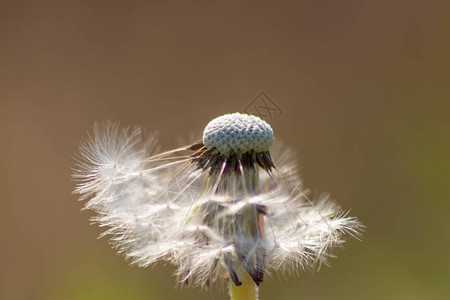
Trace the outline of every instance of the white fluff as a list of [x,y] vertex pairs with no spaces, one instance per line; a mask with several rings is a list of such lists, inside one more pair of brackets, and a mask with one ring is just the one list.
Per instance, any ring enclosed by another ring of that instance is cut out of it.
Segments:
[[[220,278],[226,278],[231,264],[238,274],[242,274],[244,264],[240,253],[246,253],[250,264],[258,266],[254,259],[264,251],[266,270],[295,270],[313,267],[327,262],[331,248],[343,244],[345,232],[356,236],[362,225],[354,218],[348,217],[324,196],[313,203],[309,200],[288,153],[284,151],[274,159],[278,169],[271,173],[257,172],[259,194],[235,195],[232,185],[228,184],[228,192],[215,195],[203,189],[209,173],[198,168],[191,161],[186,147],[156,154],[156,140],[154,136],[144,139],[139,129],[121,129],[117,124],[103,123],[95,126],[93,135],[88,137],[81,146],[78,166],[73,175],[79,182],[75,190],[87,202],[85,207],[98,212],[94,220],[107,229],[104,234],[109,234],[114,245],[137,265],[145,267],[158,260],[170,261],[177,266],[179,281],[203,286]],[[241,218],[254,218],[244,210],[259,206],[268,208],[264,218],[265,230],[263,237],[258,239],[250,236],[244,231],[236,231],[229,235],[220,227]],[[251,125],[260,128],[264,134],[249,135],[249,140],[254,138],[258,141],[251,145],[260,145],[264,151],[273,140],[273,131],[260,119],[245,117]],[[205,146],[214,131],[225,119],[217,119],[215,123],[211,122],[205,131]],[[211,143],[221,151],[236,150],[234,140],[226,147],[211,138]],[[234,118],[235,123],[230,128],[238,128]],[[250,149],[241,146],[240,150]],[[240,128],[248,128],[248,124]]]

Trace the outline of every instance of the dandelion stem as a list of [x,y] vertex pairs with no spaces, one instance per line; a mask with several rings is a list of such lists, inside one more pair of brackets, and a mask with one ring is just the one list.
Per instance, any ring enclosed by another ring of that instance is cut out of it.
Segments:
[[258,300],[258,288],[248,273],[247,272],[244,278],[242,278],[242,284],[241,286],[237,286],[230,282],[230,299],[233,300]]

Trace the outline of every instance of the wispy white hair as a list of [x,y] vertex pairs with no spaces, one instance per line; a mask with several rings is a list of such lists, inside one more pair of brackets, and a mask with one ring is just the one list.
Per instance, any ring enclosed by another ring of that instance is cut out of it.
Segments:
[[[236,283],[243,272],[255,273],[257,285],[262,278],[261,272],[274,270],[291,271],[308,268],[315,268],[328,261],[332,248],[342,244],[346,233],[357,237],[362,227],[356,218],[349,217],[325,195],[312,202],[308,197],[308,191],[304,189],[289,152],[279,148],[273,151],[275,168],[266,170],[260,166],[254,166],[257,179],[257,192],[243,194],[238,187],[241,177],[224,172],[225,164],[218,166],[219,179],[227,183],[218,185],[218,177],[211,184],[211,161],[201,168],[195,163],[193,153],[197,148],[191,145],[157,154],[157,143],[155,134],[144,138],[139,128],[122,128],[117,124],[107,122],[95,125],[93,134],[82,142],[73,177],[79,181],[74,192],[80,194],[80,200],[87,200],[84,208],[96,211],[94,219],[100,226],[108,228],[102,235],[110,235],[113,245],[135,264],[144,267],[158,261],[169,261],[175,265],[180,282],[203,286],[222,278],[230,278]],[[237,228],[241,225],[250,224],[249,229]],[[211,193],[221,188],[221,193]]]

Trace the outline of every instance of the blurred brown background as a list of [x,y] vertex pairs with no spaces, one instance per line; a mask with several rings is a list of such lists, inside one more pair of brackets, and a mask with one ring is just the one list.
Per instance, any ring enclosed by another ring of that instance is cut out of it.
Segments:
[[88,224],[89,212],[79,212],[82,206],[71,193],[75,185],[69,176],[78,142],[92,127],[95,121],[108,119],[159,131],[163,150],[178,145],[178,137],[187,138],[190,133],[200,132],[210,119],[228,112],[243,111],[262,90],[283,110],[269,119],[278,139],[296,150],[305,183],[314,192],[326,191],[367,226],[363,241],[350,240],[328,267],[316,273],[303,272],[300,276],[275,273],[262,284],[260,299],[448,299],[450,260],[449,252],[450,104],[450,9],[448,1],[326,1],[282,2],[258,1],[168,1],[163,4],[143,1],[0,1],[0,8],[0,241],[0,299],[227,299],[225,293],[175,287],[172,267],[159,265],[145,270],[130,266],[108,246],[107,239],[96,240],[101,229]]

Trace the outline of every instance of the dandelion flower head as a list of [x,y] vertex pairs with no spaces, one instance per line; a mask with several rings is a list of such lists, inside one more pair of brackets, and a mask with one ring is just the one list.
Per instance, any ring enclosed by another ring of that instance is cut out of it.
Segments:
[[159,153],[155,134],[145,138],[139,128],[124,128],[110,122],[95,125],[93,133],[81,143],[77,167],[73,175],[78,182],[75,192],[81,195],[80,200],[86,200],[85,208],[95,211],[94,221],[108,229],[102,234],[111,236],[111,243],[134,264],[144,267],[158,261],[168,261],[176,266],[179,282],[196,286],[207,286],[216,281],[228,281],[237,286],[241,285],[243,277],[250,276],[256,285],[260,284],[267,273],[277,270],[290,271],[315,268],[327,262],[333,248],[343,244],[346,233],[357,237],[362,225],[354,218],[350,217],[325,196],[313,201],[308,198],[308,191],[303,188],[290,152],[278,146],[273,160],[270,151],[274,138],[273,130],[268,123],[256,116],[235,113],[221,116],[211,121],[204,130],[202,140],[173,150]]

